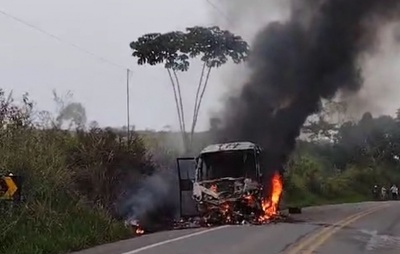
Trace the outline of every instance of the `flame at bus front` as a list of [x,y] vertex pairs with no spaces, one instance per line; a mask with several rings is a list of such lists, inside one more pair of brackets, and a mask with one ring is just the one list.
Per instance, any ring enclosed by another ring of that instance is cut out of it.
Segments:
[[267,186],[271,186],[271,193],[269,197],[263,200],[262,204],[263,212],[264,210],[264,215],[260,217],[260,222],[265,221],[278,214],[278,207],[281,196],[283,189],[283,184],[281,176],[279,172],[275,172],[275,173],[272,178],[270,184]]

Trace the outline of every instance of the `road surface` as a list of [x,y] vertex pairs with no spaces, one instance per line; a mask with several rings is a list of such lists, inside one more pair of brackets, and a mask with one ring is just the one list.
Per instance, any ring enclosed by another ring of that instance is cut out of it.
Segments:
[[102,246],[75,253],[76,254],[182,254],[188,253],[193,254],[273,254],[277,253],[288,254],[309,254],[313,253],[334,254],[340,253],[363,254],[369,253],[374,254],[400,254],[400,201],[390,201],[388,202],[369,202],[353,204],[331,205],[304,209],[302,214],[290,216],[295,220],[287,223],[281,223],[258,226],[226,226],[208,229],[196,229],[161,232]]

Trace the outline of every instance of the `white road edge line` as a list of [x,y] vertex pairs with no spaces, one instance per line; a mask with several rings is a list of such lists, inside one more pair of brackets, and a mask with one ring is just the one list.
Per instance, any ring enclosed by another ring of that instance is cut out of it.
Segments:
[[174,242],[189,238],[200,235],[210,232],[218,230],[225,228],[230,227],[230,225],[226,225],[224,226],[213,228],[206,230],[201,231],[190,234],[175,238],[163,241],[149,245],[130,251],[122,253],[120,254],[135,254],[149,249],[163,245]]

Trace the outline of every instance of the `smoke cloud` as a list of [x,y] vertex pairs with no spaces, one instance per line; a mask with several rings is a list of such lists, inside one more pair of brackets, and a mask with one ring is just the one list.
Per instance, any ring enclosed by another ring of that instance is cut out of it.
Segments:
[[347,93],[337,95],[338,99],[346,102],[347,108],[346,115],[347,119],[359,120],[365,112],[371,112],[374,116],[383,115],[393,115],[400,106],[398,95],[400,92],[398,69],[400,62],[400,46],[398,38],[398,33],[399,23],[393,23],[379,30],[379,44],[377,47],[377,54],[364,60],[362,63],[364,81],[362,89],[356,93],[351,94]]
[[[254,0],[250,1],[236,0],[214,0],[212,5],[209,6],[212,22],[225,29],[227,29],[241,36],[248,42],[253,42],[256,35],[264,26],[270,22],[280,20],[285,20],[289,18],[290,12],[290,0]],[[224,85],[222,91],[224,95],[238,94],[249,74],[249,71],[246,65],[225,65],[223,68],[219,69],[216,75]]]
[[339,90],[344,93],[357,93],[364,83],[362,65],[362,61],[375,53],[379,42],[379,31],[392,21],[398,21],[400,14],[400,1],[396,0],[294,0],[290,7],[290,17],[285,21],[271,22],[258,33],[252,47],[252,52],[249,63],[250,73],[248,80],[243,86],[239,95],[231,98],[226,106],[223,135],[219,137],[221,141],[234,140],[247,140],[255,142],[263,146],[266,151],[265,167],[271,170],[279,169],[285,162],[293,149],[301,128],[308,116],[319,111],[322,99],[329,99],[335,96]]
[[120,216],[129,221],[139,221],[141,225],[148,231],[156,231],[166,227],[174,217],[178,206],[178,200],[177,179],[176,174],[168,170],[155,172],[153,175],[147,177],[124,195],[119,202],[119,206],[117,209]]

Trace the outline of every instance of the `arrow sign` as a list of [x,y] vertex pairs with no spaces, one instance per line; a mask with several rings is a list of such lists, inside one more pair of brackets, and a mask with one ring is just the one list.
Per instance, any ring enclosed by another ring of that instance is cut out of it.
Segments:
[[11,176],[4,176],[0,178],[0,185],[2,190],[0,193],[0,199],[4,199],[9,200],[13,199],[14,194],[17,192],[18,188],[16,184]]
[[16,192],[18,188],[14,181],[11,177],[4,177],[4,181],[5,181],[8,187],[8,189],[5,195],[9,197],[10,198],[12,198],[15,193]]

